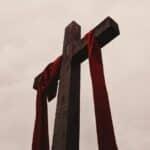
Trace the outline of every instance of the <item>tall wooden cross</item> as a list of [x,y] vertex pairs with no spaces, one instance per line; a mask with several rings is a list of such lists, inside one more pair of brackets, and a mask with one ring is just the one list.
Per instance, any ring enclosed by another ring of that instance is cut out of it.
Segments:
[[[54,133],[52,146],[52,150],[79,150],[79,138],[80,116],[80,64],[89,56],[87,51],[88,45],[86,38],[81,39],[81,27],[74,21],[66,27],[63,48],[63,52],[61,65],[59,79],[60,80],[59,85],[58,98],[56,111],[56,115],[54,129]],[[93,37],[100,43],[99,48],[103,47],[109,42],[119,35],[119,29],[117,24],[112,18],[108,17],[94,28],[91,32],[93,33]],[[110,111],[109,104],[106,104],[107,113],[102,114],[107,119],[109,124],[108,129],[109,134],[112,134],[112,137],[107,137],[107,135],[101,135],[106,139],[104,142],[104,147],[98,140],[99,149],[106,150],[117,150],[117,145],[116,147],[111,143],[115,143],[113,128],[111,116]],[[39,83],[39,79],[40,75],[35,79],[34,86],[35,88]],[[107,138],[111,138],[109,139],[107,143]],[[48,95],[47,93],[47,97],[49,97]]]

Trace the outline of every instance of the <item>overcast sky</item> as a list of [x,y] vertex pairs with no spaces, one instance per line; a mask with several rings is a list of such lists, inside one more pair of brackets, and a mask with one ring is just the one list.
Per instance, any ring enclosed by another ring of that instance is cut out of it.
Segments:
[[[62,51],[62,46],[65,26],[75,19],[82,27],[82,36],[96,25],[102,21],[105,17],[110,16],[118,22],[122,34],[102,49],[103,54],[104,66],[106,79],[116,136],[118,146],[120,150],[150,150],[150,144],[150,69],[150,4],[149,0],[73,0],[0,0],[0,150],[31,150],[32,137],[35,115],[35,100],[36,92],[32,89],[33,79],[47,64],[55,59]],[[91,84],[88,65],[88,61],[85,61],[82,65],[81,98],[81,123],[80,146],[80,150],[97,150],[96,132]],[[52,138],[52,133],[56,103],[56,98],[49,106],[50,145]]]

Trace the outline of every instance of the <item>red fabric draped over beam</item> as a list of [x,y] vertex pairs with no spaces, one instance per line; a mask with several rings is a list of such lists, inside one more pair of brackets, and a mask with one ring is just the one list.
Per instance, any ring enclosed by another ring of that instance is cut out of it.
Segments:
[[[96,120],[97,134],[99,150],[117,150],[117,147],[114,132],[111,115],[108,97],[106,88],[105,84],[103,67],[102,60],[101,51],[99,50],[100,46],[96,40],[94,38],[91,31],[91,33],[87,34],[84,39],[87,41],[88,47],[88,51],[90,70],[92,82],[93,90],[94,103],[95,109]],[[59,72],[60,72],[62,56],[59,56],[54,62],[47,66],[45,70],[37,77],[37,84],[35,84],[34,88],[37,89],[36,111],[36,115],[35,126],[34,130],[32,146],[32,150],[49,150],[49,146],[48,125],[47,104],[46,98],[48,97],[49,100],[53,99],[56,95],[57,88],[57,84],[59,77]]]
[[43,72],[35,79],[36,84],[34,84],[34,88],[37,90],[36,107],[36,115],[34,131],[33,136],[32,146],[32,150],[49,150],[49,144],[48,125],[48,121],[47,102],[47,98],[50,100],[54,98],[56,96],[57,88],[57,83],[58,81],[61,64],[61,60],[62,58],[60,55],[54,62],[47,66]]
[[116,142],[115,137],[112,120],[109,102],[106,86],[105,82],[103,66],[102,59],[102,54],[100,48],[101,47],[99,43],[94,39],[92,31],[86,35],[86,38],[85,38],[88,44],[88,54],[90,70],[91,77],[92,83],[93,93],[95,110],[96,122],[97,134],[99,150],[118,150]]

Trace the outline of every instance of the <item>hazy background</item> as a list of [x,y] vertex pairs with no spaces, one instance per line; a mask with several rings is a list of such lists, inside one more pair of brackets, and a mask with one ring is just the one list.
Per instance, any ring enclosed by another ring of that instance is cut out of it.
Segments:
[[[35,99],[36,93],[32,88],[33,79],[47,64],[55,59],[62,51],[62,46],[65,26],[75,19],[82,27],[82,36],[96,25],[102,21],[105,17],[110,16],[118,22],[120,27],[121,35],[113,41],[103,48],[103,56],[107,87],[109,94],[115,131],[119,150],[150,150],[150,100],[150,25],[150,4],[149,0],[79,0],[4,0],[0,0],[0,150],[31,150],[32,137],[35,115]],[[81,97],[81,123],[80,146],[80,150],[97,150],[95,121],[92,95],[91,82],[89,74],[88,61],[85,61],[82,66]],[[52,133],[56,103],[56,98],[49,106],[49,126],[51,136]],[[51,144],[52,137],[49,139]]]

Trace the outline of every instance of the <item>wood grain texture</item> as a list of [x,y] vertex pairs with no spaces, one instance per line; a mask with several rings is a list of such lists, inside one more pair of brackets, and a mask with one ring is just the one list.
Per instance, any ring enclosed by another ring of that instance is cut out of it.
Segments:
[[59,89],[57,105],[54,132],[52,150],[79,150],[79,122],[80,118],[79,114],[80,108],[80,63],[76,64],[72,64],[72,55],[75,50],[76,50],[75,43],[79,40],[80,40],[81,31],[80,27],[77,23],[73,22],[71,24],[66,27],[65,34],[63,50],[63,56],[60,73],[60,78]]

